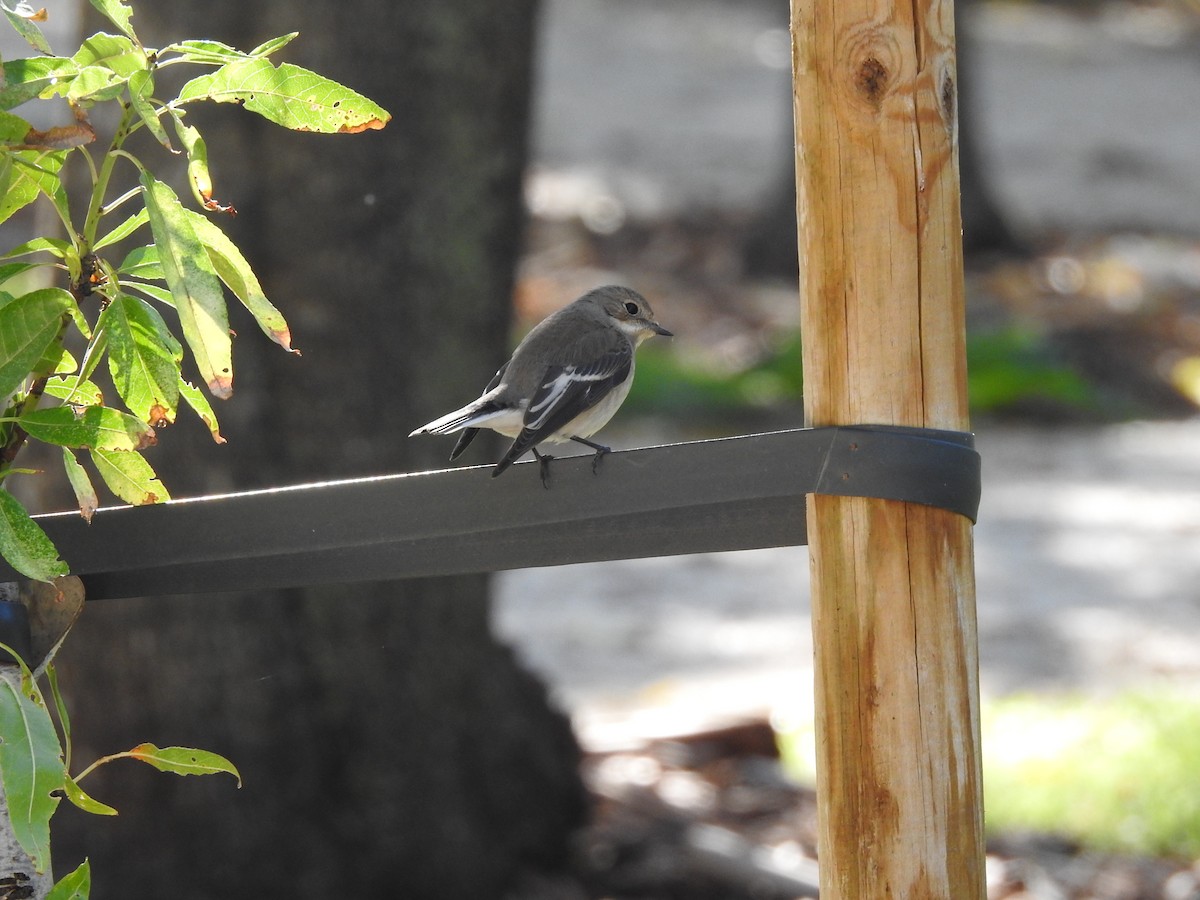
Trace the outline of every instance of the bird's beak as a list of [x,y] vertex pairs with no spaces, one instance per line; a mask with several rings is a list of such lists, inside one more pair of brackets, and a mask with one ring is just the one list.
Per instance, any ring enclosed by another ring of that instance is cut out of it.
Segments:
[[660,325],[656,322],[649,322],[650,327],[656,334],[667,337],[674,337],[673,333]]

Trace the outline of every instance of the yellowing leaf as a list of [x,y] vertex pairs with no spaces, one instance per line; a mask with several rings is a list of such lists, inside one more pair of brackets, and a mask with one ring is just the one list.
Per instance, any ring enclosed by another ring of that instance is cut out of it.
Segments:
[[148,505],[170,500],[168,492],[159,480],[148,462],[137,451],[128,451],[92,449],[91,455],[97,470],[111,491],[119,498],[132,505]]
[[254,317],[259,326],[265,334],[289,352],[297,352],[291,346],[291,332],[281,312],[266,297],[256,277],[240,251],[221,229],[199,213],[184,210],[209,255],[210,260],[218,276]]
[[90,522],[99,504],[98,498],[94,487],[91,483],[86,471],[70,449],[63,447],[62,451],[64,463],[64,469],[75,496],[81,515],[86,521]]
[[232,352],[227,313],[222,288],[204,247],[173,190],[147,173],[142,173],[141,183],[152,230],[165,276],[178,312],[184,337],[210,392],[221,400],[232,395]]

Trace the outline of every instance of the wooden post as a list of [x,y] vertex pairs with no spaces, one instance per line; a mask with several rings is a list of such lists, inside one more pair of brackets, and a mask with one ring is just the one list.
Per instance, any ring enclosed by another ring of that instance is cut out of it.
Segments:
[[[967,430],[961,234],[957,164],[953,17],[951,0],[791,0],[806,413],[810,425],[869,423]],[[976,627],[971,523],[950,512],[888,501],[811,495],[808,522],[813,588],[822,900],[881,898],[983,900],[984,889]]]

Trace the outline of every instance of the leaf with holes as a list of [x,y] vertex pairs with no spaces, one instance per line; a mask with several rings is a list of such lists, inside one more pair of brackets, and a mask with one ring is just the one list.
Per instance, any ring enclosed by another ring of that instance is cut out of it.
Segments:
[[204,775],[226,773],[233,775],[241,787],[241,775],[231,761],[215,753],[184,747],[173,747],[161,748],[149,743],[144,743],[127,752],[129,756],[148,764],[161,771],[182,775]]
[[180,105],[200,100],[235,102],[275,123],[294,130],[327,133],[355,133],[370,129],[381,129],[390,119],[390,114],[364,96],[331,80],[303,68],[287,63],[276,66],[266,59],[250,59],[226,64],[214,72],[197,77],[183,86],[176,102]]

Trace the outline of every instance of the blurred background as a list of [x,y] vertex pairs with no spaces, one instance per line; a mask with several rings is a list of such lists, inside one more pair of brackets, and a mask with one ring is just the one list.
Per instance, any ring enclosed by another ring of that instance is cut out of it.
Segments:
[[[1200,852],[1200,420],[1200,9],[1185,2],[959,2],[957,11],[972,414],[984,463],[984,492],[976,543],[991,897],[1200,897],[1192,862]],[[678,338],[642,348],[636,392],[608,435],[627,429],[630,446],[655,439],[657,428],[692,436],[801,425],[791,147],[790,54],[785,3],[559,1],[543,8],[532,167],[525,188],[532,219],[517,305],[528,323],[587,283],[621,279],[645,290]],[[546,678],[571,712],[585,746],[611,750],[626,768],[610,764],[595,777],[634,780],[659,772],[658,799],[718,819],[731,790],[719,765],[678,766],[678,736],[697,733],[698,758],[734,743],[725,729],[767,721],[780,731],[791,772],[811,777],[811,663],[806,552],[779,550],[505,573],[497,578],[497,627]],[[756,822],[748,830],[786,856],[797,848]],[[679,787],[680,770],[701,776]]]
[[[969,2],[957,4],[972,414],[984,463],[984,492],[976,540],[991,898],[1200,898],[1200,303],[1200,9],[1192,2]],[[488,275],[465,281],[439,275],[402,290],[395,281],[437,254],[421,245],[383,267],[308,245],[303,230],[249,253],[274,301],[290,316],[308,375],[288,358],[278,376],[238,341],[244,393],[220,410],[230,448],[214,448],[177,428],[159,449],[175,493],[437,466],[451,445],[409,447],[406,431],[475,395],[506,348],[475,349],[480,364],[435,389],[420,382],[419,352],[438,373],[454,369],[472,344],[437,337],[423,315],[512,324],[512,338],[587,288],[616,281],[642,290],[676,338],[643,347],[634,392],[603,438],[617,448],[802,425],[787,3],[782,0],[543,0],[514,13],[508,43],[490,32],[492,13],[467,3],[446,5],[465,33],[418,24],[411,3],[382,18],[378,6],[270,3],[274,32],[301,30],[297,54],[327,29],[333,36],[320,64],[288,57],[353,85],[401,115],[368,146],[427,145],[435,171],[477,164],[439,150],[438,122],[460,116],[527,129],[509,142],[513,213],[492,217],[476,242],[494,257]],[[793,548],[509,572],[472,585],[467,639],[448,622],[441,587],[404,585],[404,622],[386,590],[365,620],[333,625],[343,655],[386,620],[380,655],[339,693],[331,685],[345,658],[315,664],[297,636],[306,620],[329,628],[341,600],[292,594],[266,606],[289,634],[229,653],[209,616],[161,603],[90,615],[72,640],[104,647],[63,664],[78,697],[95,699],[106,676],[144,717],[135,738],[165,742],[164,728],[242,761],[270,747],[272,730],[315,745],[363,715],[399,715],[401,734],[353,736],[404,743],[410,776],[455,758],[476,775],[447,782],[498,822],[545,820],[479,883],[451,883],[453,865],[406,858],[409,896],[776,898],[813,896],[812,712],[807,553]],[[268,146],[232,110],[211,118],[234,152],[208,144],[247,234],[344,204],[349,231],[374,235],[419,209],[420,183],[390,197],[395,149],[293,164],[281,182],[267,179],[295,135]],[[554,757],[584,775],[582,802],[563,773],[532,778],[527,792],[564,797],[552,816],[469,782],[486,771],[506,782],[537,753],[513,740],[494,696],[467,713],[480,690],[466,675],[449,696],[426,696],[439,671],[417,665],[411,641],[467,646],[487,624],[572,723],[573,740],[554,730]],[[346,739],[315,761],[265,765],[260,778],[333,786],[279,816],[324,819],[314,834],[252,845],[260,861],[322,845],[358,862],[361,897],[395,883],[394,859],[359,860],[356,841],[410,840],[404,824],[374,816],[362,832],[347,824],[379,789],[408,816],[438,822],[449,788],[414,801],[410,785],[360,786],[341,770],[371,772]],[[170,34],[255,44],[268,26],[235,3],[195,12],[168,2],[134,20]],[[163,807],[244,817],[246,799],[204,790],[190,803],[160,784],[116,844],[184,828]],[[157,688],[107,675],[115,663],[158,668],[189,639],[198,658],[222,660],[199,705],[180,704],[195,670]],[[414,233],[398,226],[367,253],[459,235],[491,198],[456,201],[445,185]],[[481,102],[451,64],[429,64],[443,41],[457,62],[481,52],[494,67],[527,52],[530,64]],[[384,332],[383,346],[361,366],[322,348],[326,329],[350,308]],[[336,440],[293,451],[274,409],[298,389],[313,398],[328,383],[334,396],[293,415],[296,429],[318,408]],[[72,840],[116,871],[145,877],[152,865],[94,845],[110,822],[88,822]],[[247,738],[245,715],[271,723],[294,703],[299,721]],[[252,211],[283,183],[294,193],[273,219]],[[458,716],[469,734],[431,740],[427,727]],[[434,834],[476,835],[472,809]],[[419,59],[370,49],[380,29]],[[341,420],[347,387],[378,385]],[[193,733],[196,718],[231,719],[215,736]],[[305,274],[309,256],[355,283]],[[315,171],[323,172],[314,213],[301,205]],[[195,821],[185,830],[201,846],[217,839]],[[105,735],[107,710],[76,733]],[[240,635],[257,613],[248,609],[226,626]],[[244,697],[281,681],[294,693]],[[370,420],[385,397],[395,424]],[[174,625],[136,625],[148,617],[175,614]],[[434,83],[441,108],[419,110]],[[256,896],[302,896],[266,886]],[[472,447],[467,465],[493,458]],[[137,794],[135,778],[110,789]],[[317,811],[345,801],[338,817]],[[344,179],[324,188],[331,167]]]

